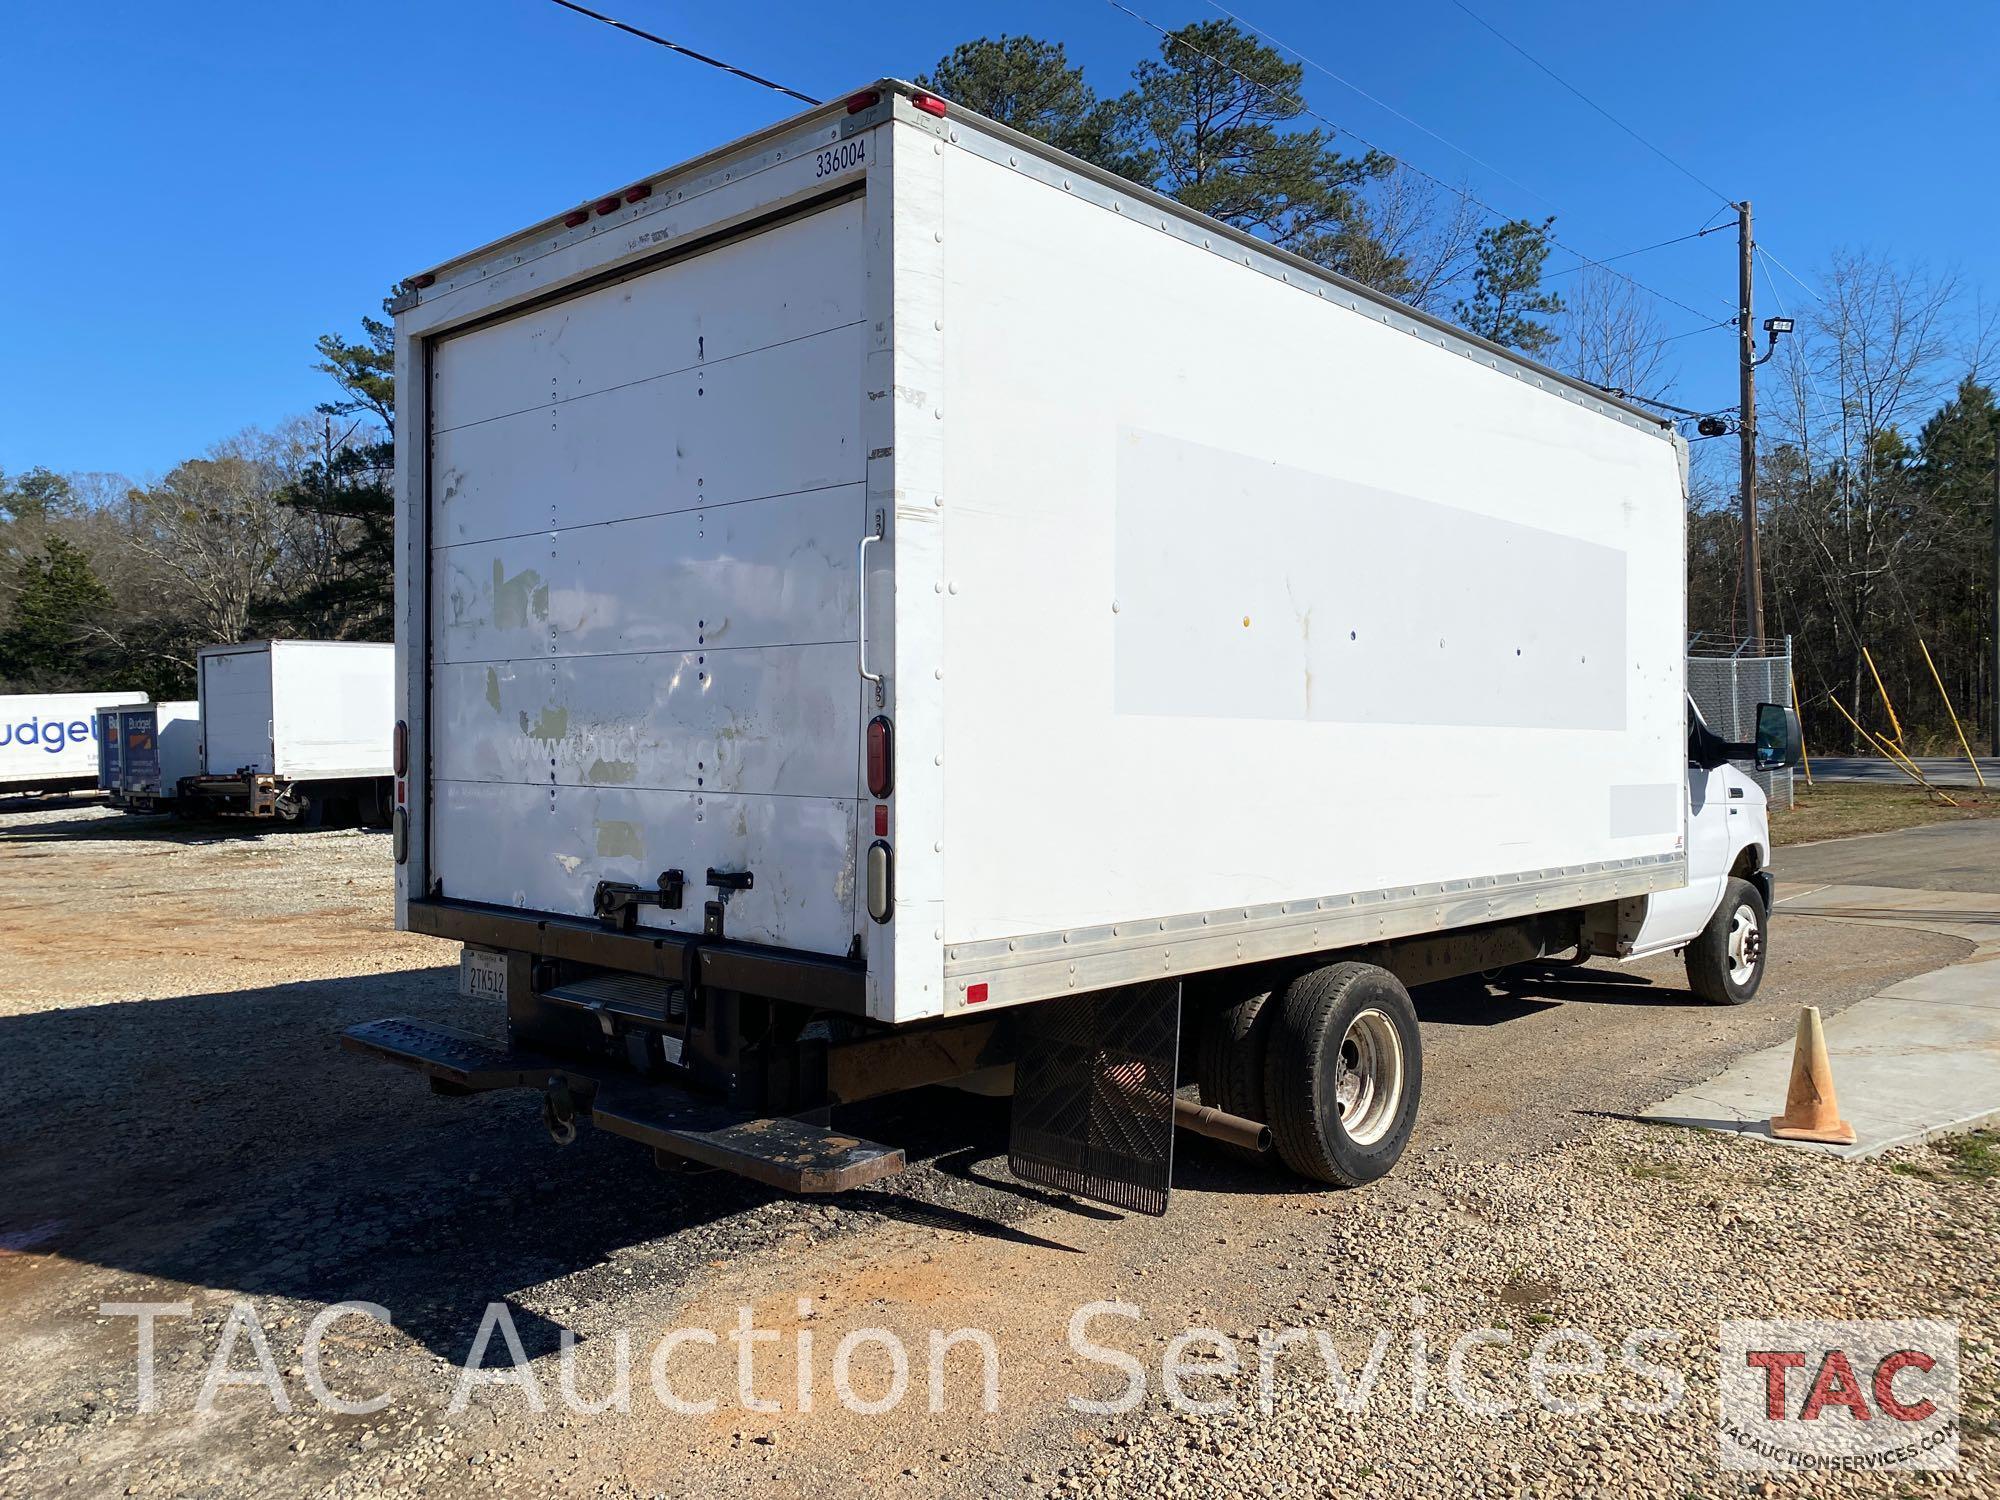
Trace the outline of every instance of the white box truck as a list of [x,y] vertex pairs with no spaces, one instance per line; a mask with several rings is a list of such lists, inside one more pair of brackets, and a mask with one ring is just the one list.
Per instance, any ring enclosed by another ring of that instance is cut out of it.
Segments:
[[370,823],[388,822],[395,649],[391,644],[301,640],[270,640],[204,647],[196,654],[201,732],[199,769],[179,782],[179,794],[191,813],[316,823],[335,815]]
[[[885,81],[416,276],[397,302],[399,630],[395,843],[398,925],[463,942],[461,985],[505,1011],[505,1042],[394,1018],[353,1028],[347,1046],[424,1072],[440,1092],[531,1086],[558,1140],[580,1120],[797,1191],[839,1190],[901,1167],[901,1150],[835,1131],[828,1112],[885,1092],[943,1082],[1013,1092],[1012,1168],[1022,1178],[1150,1211],[1164,1210],[1175,1123],[1277,1155],[1308,1178],[1351,1184],[1386,1172],[1408,1140],[1420,1090],[1420,1038],[1406,985],[1558,954],[1620,958],[1684,947],[1700,994],[1745,1000],[1761,972],[1770,887],[1763,799],[1689,714],[1683,688],[1685,447],[1657,418],[902,83]],[[1782,760],[1791,726],[1772,709],[1760,753]]]
[[109,804],[135,813],[176,809],[179,780],[199,773],[199,701],[186,700],[99,709],[96,716],[99,757],[98,788],[106,793]]
[[96,710],[103,705],[145,702],[145,694],[135,692],[9,694],[0,697],[0,796],[94,788],[99,762]]

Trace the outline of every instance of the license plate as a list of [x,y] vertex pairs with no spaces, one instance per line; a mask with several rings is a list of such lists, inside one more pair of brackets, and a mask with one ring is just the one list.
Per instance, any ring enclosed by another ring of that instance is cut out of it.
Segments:
[[466,949],[461,952],[460,991],[463,996],[507,1000],[507,957],[503,954]]

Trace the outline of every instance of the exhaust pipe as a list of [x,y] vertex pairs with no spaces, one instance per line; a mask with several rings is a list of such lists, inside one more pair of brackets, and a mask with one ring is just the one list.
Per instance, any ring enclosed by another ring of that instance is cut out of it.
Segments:
[[1262,1153],[1272,1147],[1272,1134],[1268,1125],[1176,1097],[1174,1104],[1174,1121],[1176,1126],[1245,1150]]

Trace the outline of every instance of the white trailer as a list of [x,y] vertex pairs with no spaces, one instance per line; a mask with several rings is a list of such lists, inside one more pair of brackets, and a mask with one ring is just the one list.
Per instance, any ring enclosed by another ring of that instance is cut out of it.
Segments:
[[372,824],[388,820],[395,648],[387,643],[273,640],[204,647],[196,655],[201,728],[199,768],[179,783],[180,794],[194,811],[314,823],[335,812]]
[[0,696],[0,795],[71,790],[95,787],[98,767],[97,710],[101,705],[145,702],[145,694],[135,692],[13,694]]
[[136,812],[149,812],[176,807],[179,780],[198,774],[200,767],[200,724],[198,700],[187,700],[98,709],[96,718],[99,759],[98,788],[106,793],[109,804]]
[[579,1114],[655,1147],[805,1190],[845,1187],[901,1165],[900,1152],[825,1132],[826,1110],[891,1089],[962,1077],[1014,1087],[1016,1173],[1140,1208],[1163,1208],[1174,1121],[1278,1152],[1305,1175],[1349,1183],[1385,1172],[1407,1139],[1419,1092],[1419,1032],[1404,984],[1560,953],[1633,957],[1726,928],[1727,974],[1704,947],[1696,987],[1755,989],[1769,892],[1761,798],[1711,744],[1693,773],[1683,680],[1685,447],[1661,420],[906,85],[886,81],[415,277],[398,303],[398,925],[466,942],[462,983],[506,1006],[507,1047],[399,1020],[355,1028],[348,1045],[424,1071],[444,1091],[533,1084],[559,1139]]

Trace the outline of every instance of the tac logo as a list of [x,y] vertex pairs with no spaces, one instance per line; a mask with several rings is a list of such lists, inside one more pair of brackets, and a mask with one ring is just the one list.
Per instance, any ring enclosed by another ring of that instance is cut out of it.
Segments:
[[1721,1325],[1719,1434],[1724,1469],[1798,1471],[1877,1469],[1941,1470],[1957,1467],[1959,1435],[1959,1337],[1956,1323],[1909,1319],[1847,1322],[1730,1320]]

